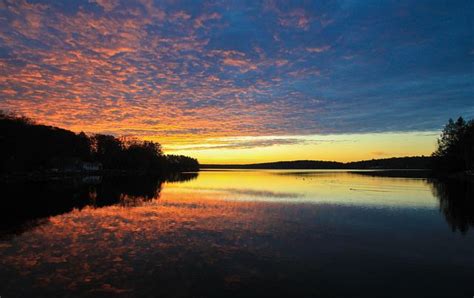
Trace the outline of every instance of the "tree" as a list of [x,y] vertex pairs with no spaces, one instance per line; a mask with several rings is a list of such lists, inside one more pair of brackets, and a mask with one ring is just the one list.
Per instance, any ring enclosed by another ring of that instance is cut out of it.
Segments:
[[451,118],[445,126],[438,140],[438,149],[433,153],[434,163],[436,169],[451,171],[459,171],[472,170],[474,163],[474,119],[467,122],[460,116],[455,123]]
[[108,135],[97,134],[91,137],[91,141],[95,160],[101,162],[105,168],[115,169],[120,168],[120,163],[122,162],[123,152],[123,147],[122,143],[118,139],[113,136]]
[[91,149],[91,140],[84,132],[80,132],[77,136],[76,146],[75,151],[77,152],[77,156],[82,160],[86,161],[90,161],[92,157],[91,154],[92,154]]
[[163,174],[167,172],[184,171],[196,171],[200,168],[197,160],[182,156],[165,156],[159,143],[147,141],[126,137],[119,138],[109,135],[98,134],[89,136],[82,132],[78,134],[71,131],[55,127],[38,124],[27,118],[0,111],[0,173],[59,170],[76,166],[85,161],[102,163],[103,169],[112,170],[136,170]]
[[162,159],[162,152],[161,145],[157,143],[148,141],[142,141],[134,140],[127,143],[125,151],[125,159],[127,164],[127,168],[131,169],[144,170],[155,170],[161,171],[163,170]]

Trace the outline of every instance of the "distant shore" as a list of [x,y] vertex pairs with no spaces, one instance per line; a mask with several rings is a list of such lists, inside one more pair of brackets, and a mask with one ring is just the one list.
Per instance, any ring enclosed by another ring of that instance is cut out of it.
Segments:
[[455,172],[433,170],[433,161],[432,157],[422,156],[415,156],[413,157],[398,157],[382,159],[375,159],[343,163],[345,162],[309,160],[281,161],[275,162],[248,164],[201,164],[200,169],[205,170],[214,169],[271,170],[342,170],[359,174],[383,177],[429,178],[454,179],[474,179],[474,173],[471,171],[453,171]]
[[375,159],[350,162],[325,161],[317,160],[304,160],[282,161],[262,163],[244,164],[201,164],[199,168],[204,169],[208,168],[235,169],[369,169],[373,170],[380,169],[401,169],[428,170],[432,168],[432,158],[424,156],[415,156],[411,157],[397,157],[381,159]]

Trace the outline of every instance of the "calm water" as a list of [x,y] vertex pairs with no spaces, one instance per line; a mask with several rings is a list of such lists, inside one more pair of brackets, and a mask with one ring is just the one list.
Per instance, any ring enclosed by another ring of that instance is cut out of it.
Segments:
[[474,186],[468,182],[405,178],[379,177],[369,172],[357,174],[341,171],[205,171],[177,176],[165,181],[150,177],[91,177],[52,181],[47,183],[19,182],[1,185],[2,197],[0,244],[0,297],[9,297],[102,296],[185,297],[278,297],[472,297],[474,293],[474,234],[471,229],[474,225]]

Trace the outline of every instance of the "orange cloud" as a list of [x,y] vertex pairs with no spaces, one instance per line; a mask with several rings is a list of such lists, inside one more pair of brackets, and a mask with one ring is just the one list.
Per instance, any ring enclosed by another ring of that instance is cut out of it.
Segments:
[[228,66],[232,66],[240,69],[241,72],[246,72],[257,69],[256,65],[253,64],[249,61],[243,59],[231,58],[224,58],[223,60],[223,64]]
[[329,45],[323,45],[325,46],[317,47],[310,47],[306,48],[307,51],[311,53],[321,53],[329,50],[332,47]]
[[[55,7],[19,2],[7,7],[12,16],[0,32],[0,37],[5,45],[13,50],[12,54],[17,60],[0,59],[0,88],[2,96],[0,108],[20,113],[46,124],[58,126],[77,131],[108,133],[118,135],[132,135],[161,142],[165,145],[202,143],[203,139],[240,135],[283,134],[295,129],[295,122],[307,121],[293,111],[305,102],[296,103],[291,100],[304,95],[287,92],[276,97],[271,92],[282,84],[281,73],[261,75],[275,66],[288,76],[290,72],[285,70],[292,65],[288,60],[278,56],[269,59],[262,49],[256,49],[257,57],[236,50],[222,49],[209,49],[209,38],[205,28],[218,24],[222,17],[219,13],[208,12],[194,17],[183,11],[167,13],[149,1],[141,1],[145,9],[125,8],[116,1],[95,1],[109,13],[100,15],[84,10],[71,14],[55,11]],[[186,34],[164,34],[163,22],[172,22],[171,30],[177,28]],[[251,72],[260,75],[256,79],[246,80],[238,84],[235,76],[244,75]],[[48,46],[30,47],[24,37],[30,42]],[[305,108],[307,112],[316,112],[310,108]],[[46,11],[54,13],[44,17]]]

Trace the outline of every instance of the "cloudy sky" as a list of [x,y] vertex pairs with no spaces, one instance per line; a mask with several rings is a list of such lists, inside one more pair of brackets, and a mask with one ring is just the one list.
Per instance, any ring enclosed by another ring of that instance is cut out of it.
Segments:
[[433,150],[439,130],[450,117],[474,118],[474,1],[403,0],[397,1],[152,1],[89,0],[83,1],[0,1],[0,109],[27,115],[40,122],[79,131],[131,136],[162,142],[167,153],[189,154],[205,162],[249,162],[285,159],[315,159],[348,160],[406,155],[428,154]]

